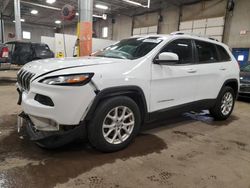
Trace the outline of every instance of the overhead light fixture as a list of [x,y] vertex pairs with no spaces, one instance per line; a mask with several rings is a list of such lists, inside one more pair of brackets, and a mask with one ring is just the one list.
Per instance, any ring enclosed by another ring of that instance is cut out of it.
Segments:
[[93,14],[93,17],[98,18],[102,18],[102,15],[97,15]]
[[76,16],[79,16],[79,14],[80,13],[76,12]]
[[34,15],[38,14],[38,10],[33,9],[32,11],[31,9],[31,14],[35,14]]
[[61,24],[61,21],[60,20],[56,20],[55,23],[56,24]]
[[51,4],[55,3],[57,1],[55,0],[46,0],[46,3]]
[[[25,19],[20,19],[21,22],[25,22]],[[14,23],[17,21],[13,20]]]
[[99,15],[93,14],[93,17],[98,18],[100,18],[106,20],[107,18],[107,14]]
[[46,8],[48,9],[61,11],[61,8],[54,7],[41,4],[35,3],[34,3],[27,1],[22,0],[21,3],[30,5],[39,7]]
[[141,3],[130,0],[122,0],[125,2],[133,5],[142,7],[146,8],[150,8],[150,0],[148,0],[148,5],[147,6],[142,4]]
[[95,7],[99,9],[107,10],[108,8],[108,6],[100,4],[95,4]]

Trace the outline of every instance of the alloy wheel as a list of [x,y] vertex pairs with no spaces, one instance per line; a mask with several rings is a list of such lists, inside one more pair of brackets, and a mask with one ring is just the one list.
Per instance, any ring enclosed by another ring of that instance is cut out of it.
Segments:
[[111,144],[120,144],[127,140],[131,134],[134,128],[135,124],[135,119],[134,114],[131,109],[125,106],[119,106],[110,110],[104,119],[102,129],[103,135],[106,141]]
[[226,92],[222,98],[221,109],[222,114],[225,116],[227,116],[231,111],[233,107],[234,99],[234,98],[231,92]]

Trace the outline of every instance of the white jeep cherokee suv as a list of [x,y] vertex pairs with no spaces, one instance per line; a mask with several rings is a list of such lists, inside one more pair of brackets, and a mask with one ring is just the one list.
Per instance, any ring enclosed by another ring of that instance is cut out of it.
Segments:
[[138,36],[123,40],[102,50],[89,57],[39,60],[27,64],[18,72],[19,105],[20,103],[24,112],[20,115],[28,121],[26,128],[30,138],[43,147],[50,148],[58,147],[70,142],[79,137],[87,137],[92,146],[99,150],[106,152],[119,150],[127,146],[139,132],[141,126],[146,122],[153,121],[165,117],[173,112],[186,112],[192,110],[209,109],[212,116],[217,120],[224,120],[229,117],[233,109],[239,86],[239,66],[227,46],[212,39],[189,35],[181,33],[174,33],[169,35]]

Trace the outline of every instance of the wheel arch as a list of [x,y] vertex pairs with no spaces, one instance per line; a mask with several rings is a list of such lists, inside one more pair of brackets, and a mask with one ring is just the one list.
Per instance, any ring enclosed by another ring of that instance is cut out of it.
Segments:
[[135,101],[139,108],[141,113],[142,120],[147,120],[148,118],[148,112],[146,99],[143,91],[140,87],[136,86],[119,86],[117,87],[112,87],[104,89],[98,92],[85,118],[86,121],[90,120],[93,116],[99,104],[104,100],[111,97],[122,96],[126,96],[130,98]]
[[225,81],[222,88],[221,89],[226,86],[227,86],[231,87],[234,91],[235,92],[235,96],[237,97],[239,88],[238,80],[236,79],[229,79]]

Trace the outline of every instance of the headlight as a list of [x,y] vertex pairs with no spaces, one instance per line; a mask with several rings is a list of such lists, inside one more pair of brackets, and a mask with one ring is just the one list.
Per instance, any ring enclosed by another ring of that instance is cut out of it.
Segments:
[[60,85],[77,86],[84,85],[90,81],[94,74],[95,73],[84,73],[82,74],[78,74],[64,75],[49,77],[43,79],[38,82],[46,84],[51,85]]

